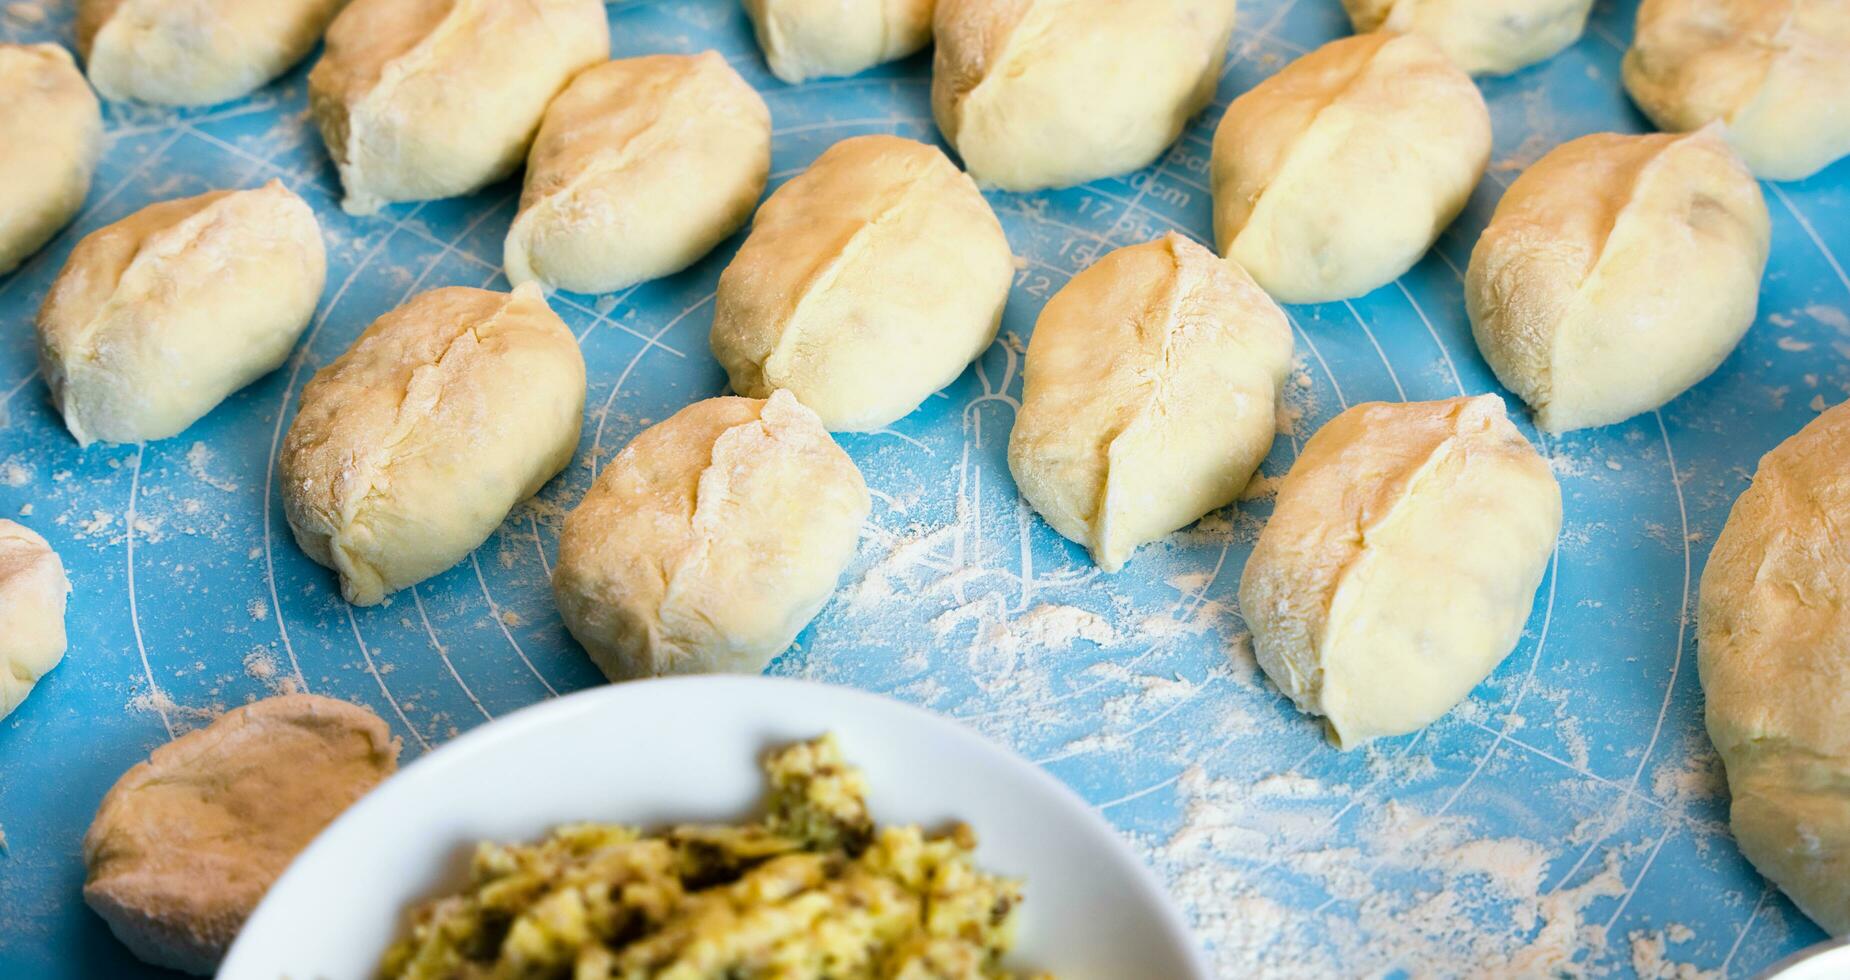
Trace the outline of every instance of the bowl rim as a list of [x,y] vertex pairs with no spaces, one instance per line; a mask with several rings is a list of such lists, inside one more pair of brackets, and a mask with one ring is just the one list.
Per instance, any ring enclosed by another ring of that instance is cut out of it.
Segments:
[[524,706],[481,725],[429,751],[384,780],[350,806],[305,846],[268,888],[224,956],[221,969],[236,966],[254,924],[293,875],[321,856],[338,827],[363,819],[386,798],[382,794],[389,786],[410,786],[443,779],[453,770],[466,767],[487,748],[537,729],[555,725],[584,712],[610,710],[603,702],[643,696],[666,687],[759,688],[802,690],[811,695],[839,699],[908,716],[937,731],[966,751],[989,756],[1015,777],[1038,787],[1044,794],[1059,801],[1094,836],[1110,840],[1110,850],[1117,862],[1128,867],[1140,903],[1155,910],[1163,941],[1181,953],[1196,980],[1212,979],[1203,946],[1170,893],[1115,826],[1070,786],[1005,745],[985,737],[959,720],[898,699],[853,687],[805,679],[759,675],[708,674],[649,678],[588,688]]
[[1777,980],[1789,971],[1818,959],[1837,953],[1844,953],[1850,964],[1850,934],[1840,937],[1832,938],[1798,951],[1774,963],[1756,976],[1756,980]]

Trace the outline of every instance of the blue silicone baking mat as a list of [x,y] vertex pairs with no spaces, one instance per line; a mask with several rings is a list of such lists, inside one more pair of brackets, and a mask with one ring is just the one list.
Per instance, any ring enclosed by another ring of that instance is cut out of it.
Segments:
[[[1353,302],[1290,308],[1298,344],[1289,415],[1254,494],[1104,574],[1017,499],[1003,456],[1021,384],[1022,346],[1046,297],[1103,251],[1173,230],[1210,237],[1209,139],[1225,101],[1348,27],[1336,0],[1245,0],[1217,102],[1153,168],[1053,194],[989,194],[1021,262],[1000,340],[950,388],[886,432],[842,437],[877,500],[857,558],[833,601],[772,670],[886,693],[962,720],[1038,762],[1096,804],[1147,856],[1192,918],[1224,976],[1584,972],[1607,977],[1746,976],[1822,935],[1743,861],[1726,830],[1726,786],[1703,732],[1694,656],[1693,595],[1707,551],[1759,456],[1850,390],[1849,164],[1800,183],[1765,185],[1774,238],[1758,324],[1716,375],[1662,410],[1607,429],[1539,441],[1565,488],[1567,524],[1522,644],[1464,705],[1422,733],[1340,754],[1257,673],[1234,599],[1243,563],[1271,505],[1264,492],[1319,424],[1353,403],[1499,391],[1468,334],[1460,278],[1472,244],[1508,182],[1550,147],[1586,132],[1645,128],[1618,85],[1636,3],[1600,2],[1584,39],[1548,64],[1483,84],[1497,128],[1495,161],[1464,215],[1407,277]],[[186,112],[107,106],[108,148],[82,217],[0,288],[0,512],[40,530],[65,557],[73,584],[68,658],[0,728],[0,977],[132,976],[143,973],[81,903],[80,836],[111,781],[159,743],[251,698],[298,688],[366,703],[392,724],[410,759],[491,718],[602,679],[561,627],[546,584],[561,520],[604,462],[641,429],[726,383],[706,346],[715,282],[738,239],[685,273],[612,296],[555,296],[590,365],[589,415],[578,460],[465,563],[370,610],[345,606],[330,575],[294,547],[275,492],[275,452],[304,382],[376,316],[419,290],[450,284],[505,287],[499,260],[518,185],[353,219],[336,207],[337,181],[305,113],[304,66],[245,102]],[[80,236],[154,201],[274,178],[306,196],[324,224],[331,270],[320,310],[293,359],[174,440],[80,451],[63,430],[36,372],[31,320],[54,274]],[[770,78],[733,0],[634,0],[610,6],[615,55],[717,48],[766,95],[775,121],[774,184],[793,175],[837,139],[877,131],[930,140],[928,58],[793,88]],[[71,42],[68,2],[0,2],[0,39]]]

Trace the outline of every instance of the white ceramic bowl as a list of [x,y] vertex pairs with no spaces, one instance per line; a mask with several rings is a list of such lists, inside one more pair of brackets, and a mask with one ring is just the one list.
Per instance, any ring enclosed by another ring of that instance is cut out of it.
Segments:
[[1850,936],[1833,941],[1827,941],[1804,950],[1775,964],[1761,975],[1761,980],[1843,980],[1850,975]]
[[1099,978],[1205,980],[1210,977],[1197,945],[1157,882],[1114,830],[1074,793],[1044,772],[953,722],[912,706],[845,688],[770,678],[709,676],[625,683],[583,692],[520,711],[465,735],[413,764],[360,801],[317,838],[275,884],[243,930],[218,976],[223,980],[370,978],[413,903],[457,883],[476,840],[534,840],[559,823],[590,820],[657,826],[682,821],[737,821],[749,816],[766,791],[759,761],[768,748],[832,731],[870,781],[870,809],[879,823],[970,823],[980,838],[979,864],[987,870],[1026,878],[1026,898],[1014,965],[1052,971],[1064,980]]

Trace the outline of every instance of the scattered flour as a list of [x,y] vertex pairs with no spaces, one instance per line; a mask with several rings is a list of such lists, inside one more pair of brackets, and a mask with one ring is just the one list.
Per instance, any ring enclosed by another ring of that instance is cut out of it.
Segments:
[[194,442],[185,455],[189,474],[195,479],[222,492],[230,493],[238,490],[240,485],[229,479],[212,475],[208,469],[216,455],[204,442]]
[[5,10],[7,17],[24,24],[31,25],[41,24],[47,20],[48,15],[42,3],[37,0],[19,0],[8,5]]
[[[1600,927],[1585,922],[1583,914],[1594,900],[1624,893],[1615,852],[1600,869],[1571,887],[1546,888],[1552,858],[1538,843],[1523,838],[1482,836],[1468,817],[1428,814],[1402,802],[1364,802],[1348,807],[1349,792],[1293,773],[1269,776],[1247,785],[1190,768],[1177,784],[1184,810],[1183,824],[1170,838],[1146,843],[1151,860],[1172,878],[1176,892],[1207,941],[1219,975],[1231,977],[1380,976],[1404,972],[1419,976],[1534,976],[1579,972],[1577,957],[1604,942]],[[1325,899],[1305,912],[1307,888]]]
[[4,462],[0,464],[0,485],[14,488],[23,487],[31,480],[32,474],[31,470],[24,465],[18,462],[16,458],[10,458]]
[[1667,931],[1634,930],[1628,934],[1631,951],[1631,965],[1639,980],[1719,980],[1724,976],[1721,971],[1704,970],[1687,963],[1675,962],[1668,957],[1667,951],[1670,944],[1684,942],[1693,937],[1689,928],[1674,923]]

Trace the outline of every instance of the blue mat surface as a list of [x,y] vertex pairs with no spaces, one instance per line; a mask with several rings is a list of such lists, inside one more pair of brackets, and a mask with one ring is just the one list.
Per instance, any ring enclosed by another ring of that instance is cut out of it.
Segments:
[[[1693,595],[1707,552],[1758,457],[1850,391],[1850,210],[1850,165],[1766,190],[1775,242],[1757,325],[1715,376],[1662,410],[1607,429],[1541,441],[1564,485],[1567,526],[1522,644],[1465,705],[1423,733],[1340,754],[1255,671],[1235,601],[1241,568],[1271,504],[1262,497],[1213,515],[1105,577],[1018,501],[1003,458],[1020,384],[1022,346],[1046,297],[1104,250],[1174,230],[1210,238],[1209,137],[1227,100],[1347,27],[1336,0],[1246,0],[1217,103],[1154,168],[1060,193],[989,195],[1022,262],[1000,341],[952,387],[888,431],[842,438],[877,496],[860,554],[833,603],[771,669],[887,693],[961,719],[1037,761],[1099,806],[1168,879],[1227,976],[1406,970],[1431,975],[1565,963],[1610,977],[1670,975],[1681,964],[1744,977],[1822,935],[1752,871],[1726,832],[1726,788],[1704,734],[1694,658]],[[346,607],[330,575],[294,547],[275,492],[275,451],[305,381],[375,317],[419,290],[450,284],[504,287],[499,261],[518,186],[351,219],[337,209],[337,179],[305,114],[305,66],[247,101],[190,112],[107,106],[108,148],[82,217],[0,288],[0,513],[39,529],[65,557],[73,582],[68,659],[0,729],[0,977],[145,975],[81,903],[80,836],[109,784],[156,745],[231,706],[293,686],[366,703],[392,724],[410,759],[495,716],[601,680],[556,617],[547,583],[561,518],[586,490],[595,469],[645,426],[725,386],[706,345],[715,282],[738,239],[686,273],[613,296],[556,296],[590,363],[589,416],[578,461],[462,565],[371,610]],[[31,317],[80,236],[155,201],[274,178],[304,194],[324,223],[331,269],[320,312],[292,360],[174,440],[80,451],[63,431],[36,370]],[[1263,473],[1280,477],[1309,433],[1348,404],[1500,391],[1471,342],[1459,281],[1472,244],[1510,180],[1554,144],[1591,131],[1646,129],[1618,85],[1636,4],[1601,1],[1585,38],[1547,65],[1483,84],[1497,128],[1493,169],[1436,251],[1399,282],[1349,303],[1290,308],[1298,339],[1291,434],[1279,437]],[[616,55],[717,48],[766,95],[775,119],[774,183],[790,178],[835,140],[876,131],[933,140],[924,57],[851,78],[787,88],[767,75],[737,4],[726,0],[635,0],[610,6]],[[0,39],[71,41],[68,3],[0,2]]]

